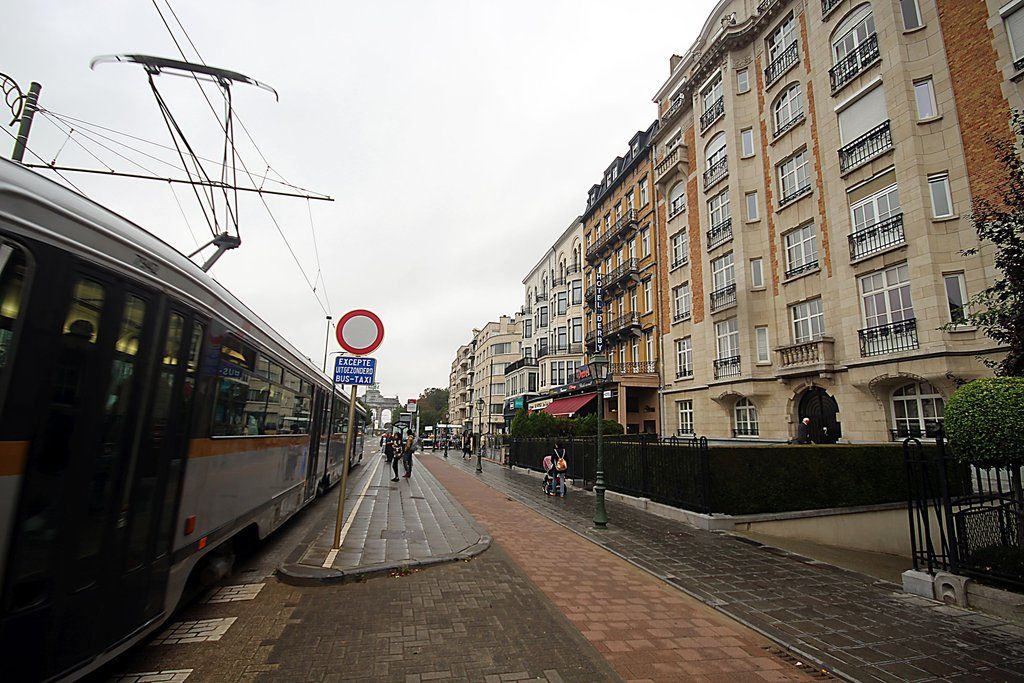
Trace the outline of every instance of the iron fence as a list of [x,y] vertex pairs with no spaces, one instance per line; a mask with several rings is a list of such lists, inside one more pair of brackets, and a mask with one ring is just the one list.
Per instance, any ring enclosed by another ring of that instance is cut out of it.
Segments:
[[840,166],[841,173],[846,173],[887,151],[893,148],[893,143],[890,122],[887,120],[843,147],[839,150]]
[[942,430],[935,432],[935,450],[925,450],[917,438],[907,438],[903,445],[908,485],[908,512],[914,569],[932,574],[944,571],[1018,589],[1024,586],[1024,490],[1021,465],[1002,466],[968,465],[957,459],[945,442]]

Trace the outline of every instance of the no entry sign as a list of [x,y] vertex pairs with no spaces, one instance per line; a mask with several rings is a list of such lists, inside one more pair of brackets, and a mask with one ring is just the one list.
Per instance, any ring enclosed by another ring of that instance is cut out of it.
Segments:
[[369,310],[359,309],[346,313],[339,321],[336,328],[336,335],[339,345],[345,350],[354,355],[365,355],[371,353],[378,348],[384,338],[384,328],[380,318]]

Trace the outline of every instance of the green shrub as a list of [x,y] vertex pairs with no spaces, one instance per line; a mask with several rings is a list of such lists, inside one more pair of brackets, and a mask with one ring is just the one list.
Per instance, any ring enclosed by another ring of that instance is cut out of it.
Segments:
[[[555,417],[543,411],[528,412],[524,410],[519,410],[513,419],[511,425],[511,436],[519,438],[567,437],[575,435],[579,436],[596,434],[597,422],[595,415],[569,419],[562,417]],[[611,420],[604,420],[603,433],[608,434],[623,434],[622,426]]]
[[994,377],[974,380],[958,388],[946,404],[944,426],[952,451],[961,461],[990,465],[1007,465],[1021,463],[1024,459],[1024,377]]
[[[592,414],[582,417],[573,419],[575,429],[573,434],[577,436],[595,436],[597,432],[597,416]],[[606,435],[619,435],[624,433],[623,427],[617,422],[613,420],[603,419],[602,433]]]

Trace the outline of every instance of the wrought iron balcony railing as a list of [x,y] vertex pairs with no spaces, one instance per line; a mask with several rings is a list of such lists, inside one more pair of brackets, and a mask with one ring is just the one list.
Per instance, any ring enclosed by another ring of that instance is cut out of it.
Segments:
[[544,346],[537,350],[537,356],[536,356],[538,360],[545,357],[549,355],[553,352],[550,347]]
[[676,372],[676,378],[679,379],[691,377],[693,376],[693,369],[692,365],[690,366],[681,366],[677,367]]
[[692,312],[689,308],[688,310],[674,312],[672,318],[672,323],[674,324],[684,322],[691,319]]
[[916,319],[912,318],[900,321],[859,330],[858,332],[861,356],[866,357],[916,349],[919,347]]
[[715,379],[719,379],[738,376],[741,374],[740,355],[729,357],[721,358],[713,360],[714,375]]
[[1018,59],[1013,62],[1013,69],[1018,72],[1024,69],[1024,56],[1023,58]]
[[507,365],[505,369],[505,373],[506,375],[514,373],[516,371],[526,367],[538,367],[538,359],[530,357],[524,357]]
[[822,12],[822,20],[826,19],[831,12],[843,1],[841,0],[821,0]]
[[730,284],[715,290],[710,293],[710,307],[712,312],[715,312],[737,303],[736,288],[736,283]]
[[743,427],[733,427],[733,437],[750,436],[759,436],[759,430],[757,426],[745,426]]
[[733,238],[732,221],[730,216],[710,229],[706,234],[708,251],[709,251]]
[[785,73],[791,67],[799,61],[798,41],[794,41],[771,63],[766,67],[764,72],[765,80],[765,88],[769,87]]
[[708,189],[723,179],[728,176],[728,159],[726,154],[722,158],[705,170],[703,176],[705,189]]
[[566,276],[570,276],[582,272],[582,266],[579,264],[571,264],[567,267],[565,272]]
[[779,201],[779,207],[780,209],[810,193],[812,189],[812,184],[808,181],[806,184],[794,189],[787,194],[783,195]]
[[687,209],[686,208],[686,195],[681,195],[674,200],[669,204],[667,219],[670,220]]
[[562,275],[553,276],[551,282],[552,288],[556,287],[565,286],[567,282],[566,276]]
[[920,426],[912,426],[902,425],[894,429],[889,430],[892,441],[900,441],[907,438],[936,438],[943,425],[939,420],[930,420],[925,422],[925,428],[922,432]]
[[805,116],[804,113],[800,112],[779,126],[774,133],[774,138],[779,138],[787,131],[794,127],[801,122],[805,120]]
[[609,322],[606,327],[606,334],[613,335],[623,331],[626,331],[634,327],[640,327],[639,313],[635,312],[631,312],[620,316]]
[[840,166],[841,173],[845,173],[892,149],[893,145],[890,122],[887,120],[877,126],[839,150]]
[[584,304],[593,310],[595,304],[594,300],[595,292],[595,285],[591,285],[586,288],[584,295]]
[[832,94],[834,94],[873,64],[880,60],[880,52],[877,34],[873,34],[829,70]]
[[720,96],[700,117],[700,131],[704,132],[724,114],[724,97]]
[[528,305],[524,305],[521,309],[522,314],[527,315],[532,315],[533,311],[532,304]]
[[674,257],[671,261],[670,265],[670,269],[674,269],[688,264],[688,255],[685,253],[678,257],[679,258]]
[[663,126],[669,122],[673,118],[683,109],[689,98],[683,95],[679,95],[672,103],[667,111],[661,118],[661,125]]
[[596,260],[599,255],[605,248],[609,246],[616,240],[630,227],[635,225],[637,221],[637,217],[635,209],[629,209],[625,214],[615,221],[609,229],[595,241],[587,251],[586,257],[588,261]]
[[638,274],[638,261],[636,257],[626,259],[606,276],[605,281],[605,287],[610,288],[617,286],[623,280],[628,277],[634,276]]
[[819,268],[819,263],[816,257],[815,259],[788,268],[785,272],[785,277],[787,280],[802,274]]
[[849,242],[851,260],[856,260],[885,250],[891,247],[905,243],[905,237],[903,215],[901,212],[871,226],[852,233],[848,238]]
[[656,361],[637,361],[639,362],[615,363],[609,364],[609,372],[613,375],[624,375],[657,374]]

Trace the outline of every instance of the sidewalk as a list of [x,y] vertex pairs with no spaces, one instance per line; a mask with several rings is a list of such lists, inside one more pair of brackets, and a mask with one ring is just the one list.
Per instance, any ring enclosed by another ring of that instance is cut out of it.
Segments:
[[[1024,628],[1008,622],[903,593],[898,586],[783,552],[770,552],[728,535],[702,531],[608,500],[609,528],[599,532],[592,527],[593,496],[574,489],[566,499],[546,497],[536,476],[487,463],[483,475],[469,475],[657,577],[761,633],[793,653],[852,681],[1009,681],[1024,680]],[[455,474],[465,478],[474,468],[458,460],[434,460],[429,467],[486,527],[488,518],[463,498],[463,490],[451,479]],[[504,540],[492,529],[497,543]]]
[[[392,469],[378,454],[371,454],[350,475],[340,550],[333,550],[336,521],[335,511],[329,508],[277,572],[282,581],[296,585],[335,582],[358,576],[415,568],[437,563],[469,558],[489,547],[490,539],[463,508],[455,502],[426,468],[415,467],[412,478],[391,483]],[[337,501],[337,489],[328,496]]]

